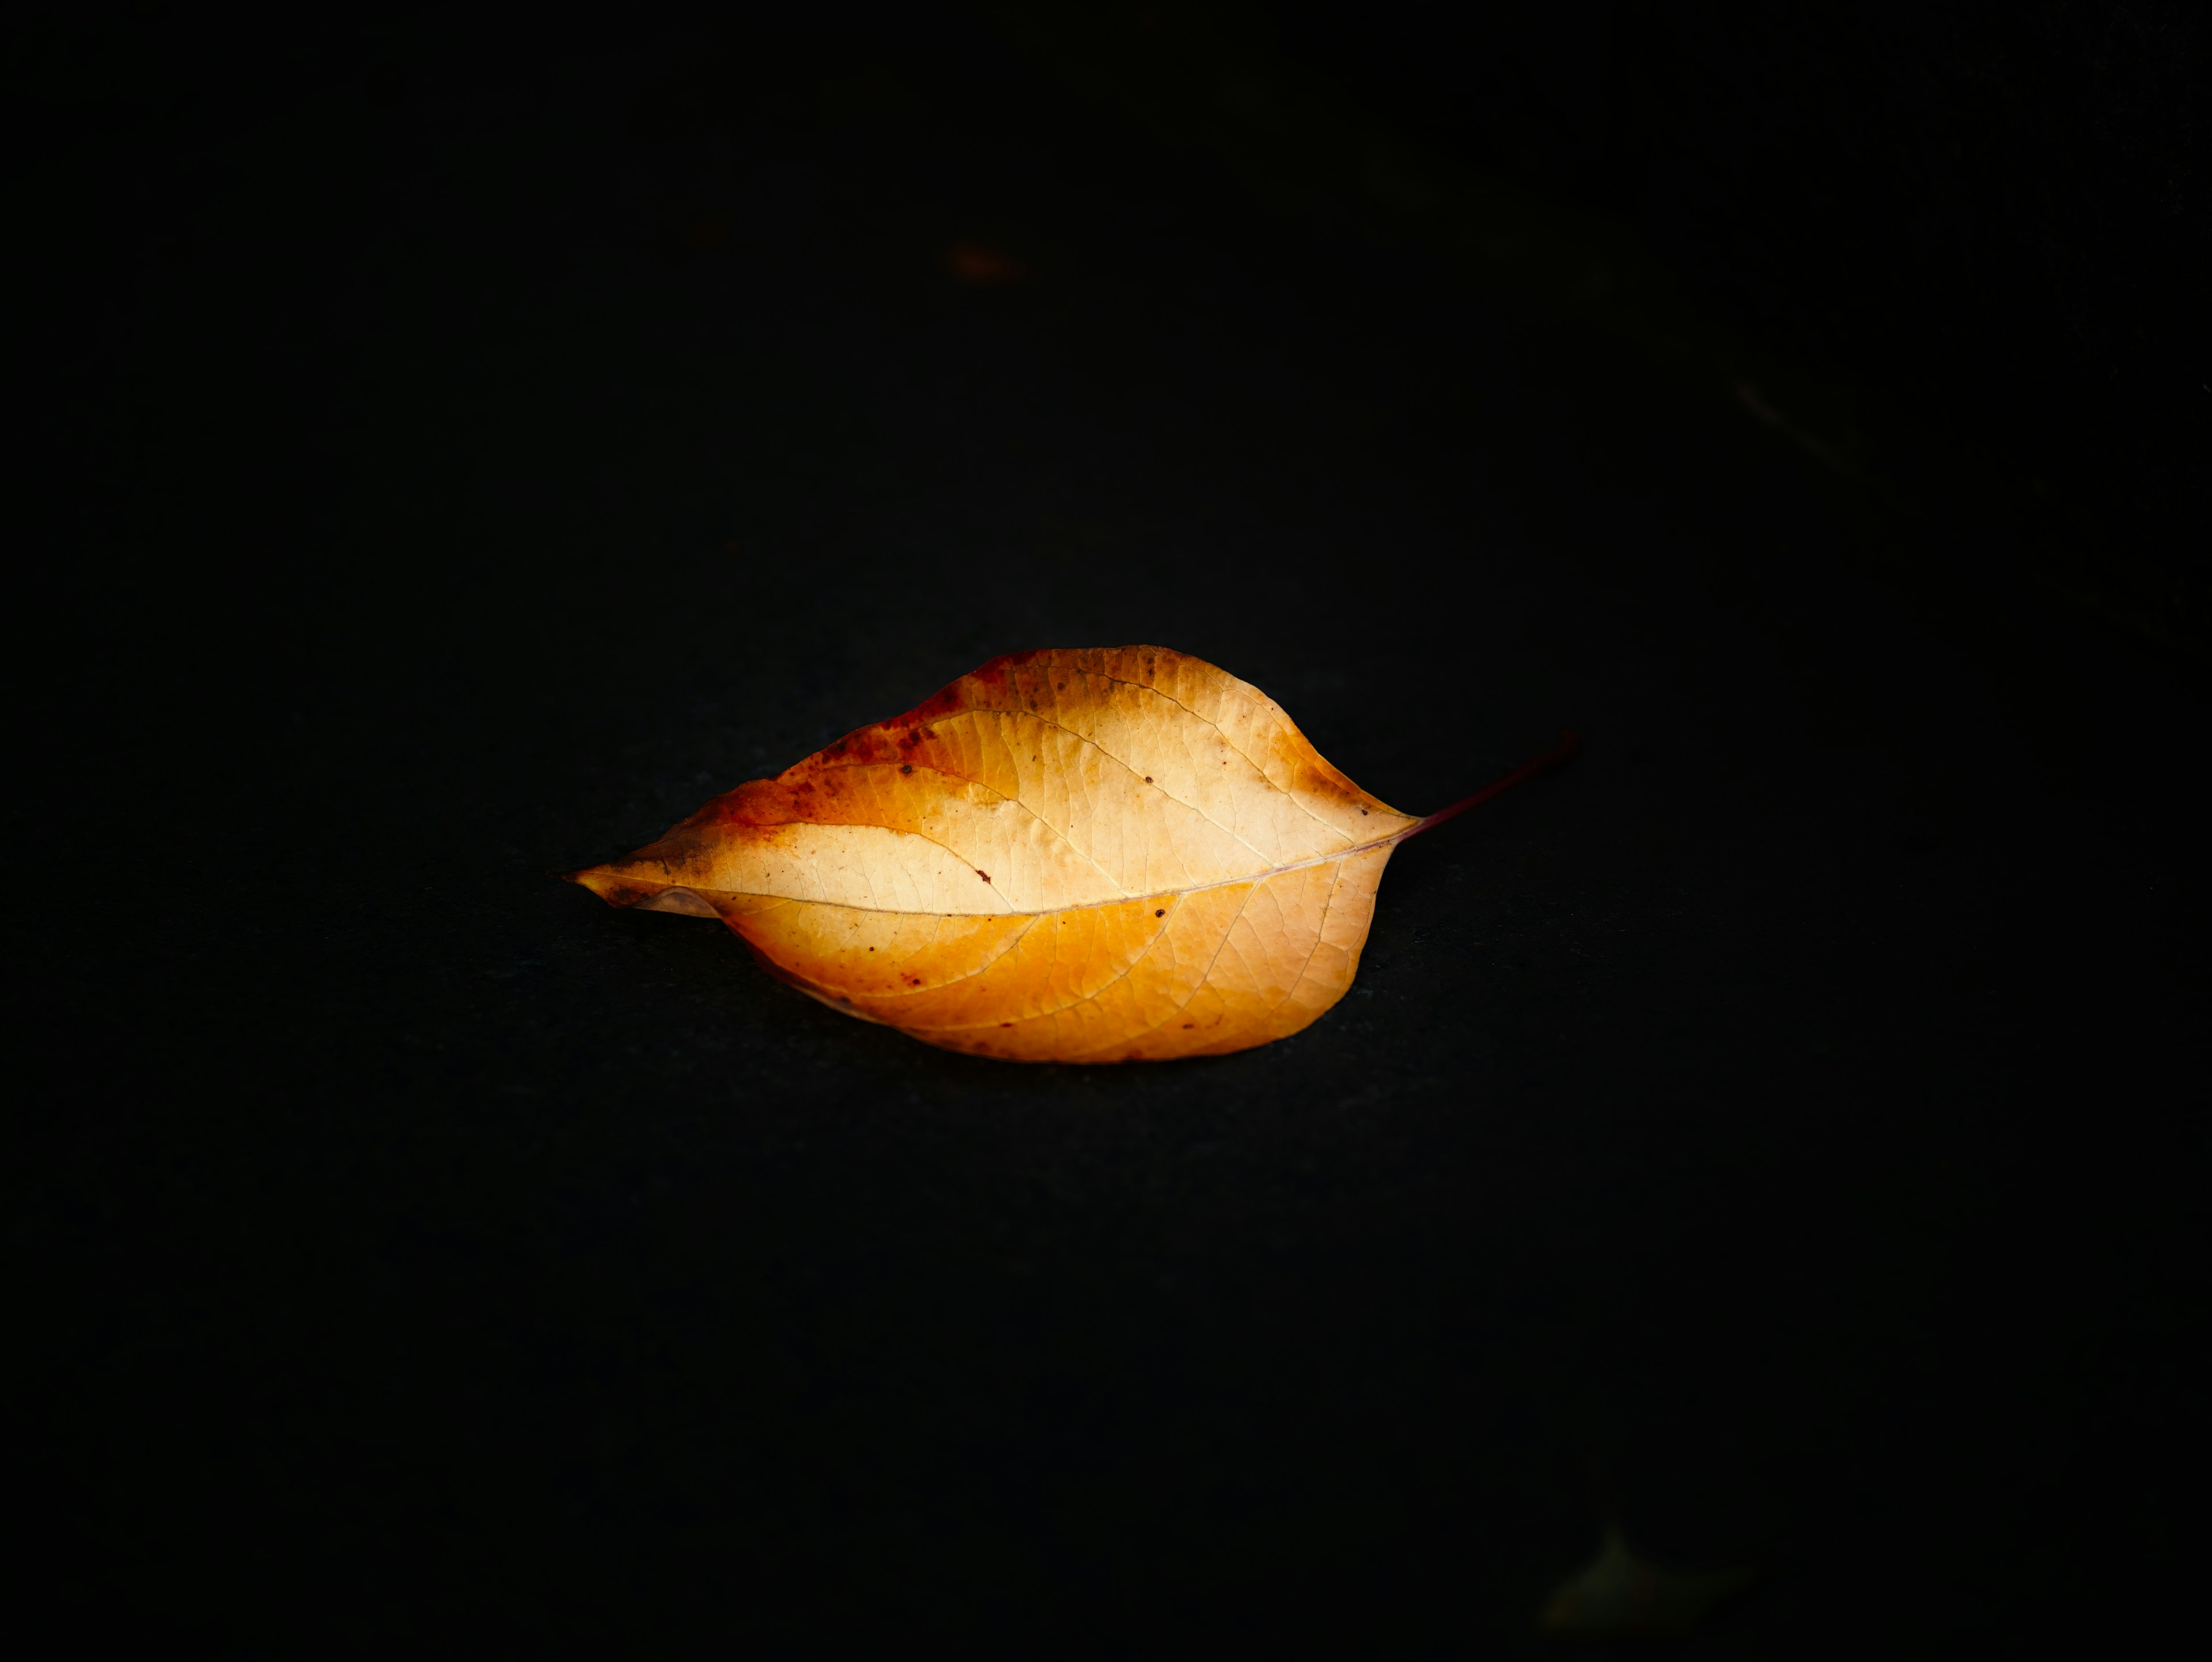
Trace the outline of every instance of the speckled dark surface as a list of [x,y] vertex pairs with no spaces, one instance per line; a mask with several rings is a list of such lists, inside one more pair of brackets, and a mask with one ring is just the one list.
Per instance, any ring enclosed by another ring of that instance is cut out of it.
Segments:
[[[1703,404],[1613,351],[1489,309],[1380,233],[1272,220],[1225,179],[1029,76],[980,29],[936,26],[764,73],[750,126],[685,103],[702,52],[678,35],[421,53],[253,122],[94,144],[98,343],[72,386],[101,420],[83,562],[123,724],[67,758],[40,843],[82,868],[15,911],[18,963],[50,965],[36,1155],[18,1167],[16,1358],[50,1591],[78,1622],[347,1654],[610,1631],[654,1654],[712,1640],[817,1654],[863,1628],[1133,1656],[1266,1635],[1401,1656],[1519,1644],[1545,1588],[1592,1550],[1607,1495],[1653,1555],[1767,1569],[1689,1648],[1771,1657],[2137,1620],[2184,1582],[2202,1321],[2202,831],[2188,815],[2200,696],[2148,655],[2004,583],[1948,589],[1869,547],[1809,466],[1720,399]],[[634,847],[708,794],[784,764],[1004,649],[1136,641],[1202,654],[1275,694],[1331,759],[1389,801],[1427,811],[1577,727],[1583,758],[1398,855],[1353,994],[1308,1033],[1234,1058],[1129,1068],[1012,1068],[948,1056],[831,1014],[767,979],[717,925],[612,911],[549,874]],[[964,287],[942,259],[963,237],[1018,257],[1029,282]],[[1972,522],[1923,531],[1999,573]],[[832,118],[771,93],[833,76]]]

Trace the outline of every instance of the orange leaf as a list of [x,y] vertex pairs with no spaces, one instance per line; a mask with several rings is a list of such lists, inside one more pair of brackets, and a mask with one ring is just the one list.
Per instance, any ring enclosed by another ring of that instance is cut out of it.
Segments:
[[721,918],[773,972],[827,1005],[943,1047],[1017,1061],[1150,1061],[1233,1051],[1297,1032],[1334,1005],[1352,983],[1382,870],[1397,843],[1565,755],[1558,752],[1425,821],[1390,808],[1325,761],[1272,698],[1210,664],[1162,648],[1018,653],[993,661],[900,717],[860,729],[780,775],[725,793],[630,857],[568,874],[611,904]]

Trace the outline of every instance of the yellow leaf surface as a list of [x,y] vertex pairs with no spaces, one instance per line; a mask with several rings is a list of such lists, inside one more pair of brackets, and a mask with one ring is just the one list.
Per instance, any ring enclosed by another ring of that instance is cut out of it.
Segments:
[[829,1006],[945,1048],[1011,1060],[1069,1062],[1153,1060],[1234,1051],[1299,1032],[1335,1003],[1353,981],[1382,870],[1398,841],[1427,824],[1371,796],[1324,759],[1272,698],[1209,663],[1162,648],[1019,653],[992,661],[902,716],[860,729],[781,774],[726,792],[628,858],[568,874],[611,904],[721,918],[773,972]]

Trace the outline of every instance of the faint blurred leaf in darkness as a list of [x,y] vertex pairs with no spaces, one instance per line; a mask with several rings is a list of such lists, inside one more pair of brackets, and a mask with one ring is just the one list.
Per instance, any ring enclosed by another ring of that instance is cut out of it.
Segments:
[[962,283],[981,287],[1006,286],[1028,282],[1033,274],[1026,263],[992,246],[975,241],[961,241],[951,244],[945,251],[945,262],[948,273]]
[[1632,1550],[1617,1525],[1608,1525],[1596,1555],[1586,1566],[1558,1586],[1537,1617],[1537,1629],[1545,1635],[1569,1638],[1655,1637],[1682,1633],[1700,1622],[1720,1604],[1748,1584],[1753,1573],[1743,1565],[1703,1572],[1674,1572],[1644,1560]]

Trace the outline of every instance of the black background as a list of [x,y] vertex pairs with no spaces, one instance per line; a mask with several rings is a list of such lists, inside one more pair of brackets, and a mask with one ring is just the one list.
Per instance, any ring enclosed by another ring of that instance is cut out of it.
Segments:
[[2212,62],[2198,9],[2160,0],[2026,0],[2021,4],[1759,4],[1628,0],[1389,0],[1358,11],[1309,0],[1273,0],[1284,40],[1352,90],[1457,152],[1630,216],[1653,246],[1761,334],[1832,365],[1863,369],[1925,423],[2062,488],[2081,531],[2162,570],[2165,607],[2188,610],[2203,653],[2212,518],[2212,326],[2200,297],[2212,280],[2212,192],[2203,109]]
[[[508,1639],[820,1653],[866,1632],[1121,1655],[1261,1641],[1405,1655],[1522,1646],[1547,1587],[1590,1555],[1608,1512],[1656,1559],[1765,1572],[1689,1647],[1759,1656],[2148,1623],[2190,1589],[2203,1324],[2201,672],[2015,577],[2002,527],[1954,515],[1881,556],[1816,467],[1719,395],[1699,399],[1623,347],[1483,299],[1387,227],[1274,216],[1208,157],[1073,95],[979,15],[916,5],[884,16],[358,21],[265,37],[150,11],[47,27],[21,93],[52,533],[19,581],[18,662],[41,661],[13,936],[34,1089],[10,1188],[18,1447],[39,1592],[81,1627],[364,1653]],[[1576,727],[1584,756],[1396,857],[1353,993],[1307,1033],[1238,1056],[1159,1067],[1021,1068],[950,1056],[836,1016],[771,982],[712,923],[611,911],[549,874],[626,851],[712,794],[781,766],[1006,649],[1134,642],[1194,652],[1273,693],[1340,767],[1403,808],[1439,807]],[[1647,215],[1691,266],[1715,239],[1642,192],[1634,149],[1474,92],[1456,143]],[[1284,7],[1286,46],[1408,105],[1443,95],[1413,7],[1349,23]],[[1822,295],[1859,288],[1818,252],[1759,267],[1778,331],[1828,317],[1816,350],[1861,350]],[[2179,318],[2093,284],[2062,318],[2078,338]],[[1875,331],[1974,333],[1984,315],[1940,284]],[[1790,218],[1790,180],[1751,172],[1723,228]],[[966,240],[1020,263],[1021,282],[959,282],[945,250]],[[2142,546],[2185,547],[2180,494],[2151,502]],[[2120,475],[2045,431],[2094,495]],[[1965,589],[1900,579],[1918,561],[1972,574]]]

